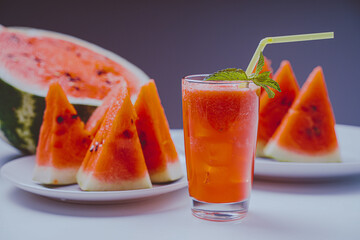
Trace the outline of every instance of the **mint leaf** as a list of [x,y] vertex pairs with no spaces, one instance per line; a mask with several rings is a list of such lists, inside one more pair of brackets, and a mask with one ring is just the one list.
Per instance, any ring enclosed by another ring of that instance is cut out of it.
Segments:
[[278,91],[278,92],[282,92],[281,91],[279,84],[275,81],[271,79],[268,79],[265,81],[264,82],[267,86],[272,88]]
[[256,79],[251,80],[257,85],[263,88],[264,88],[264,89],[267,93],[269,98],[273,98],[275,95],[275,94],[272,90],[271,91],[267,85],[261,82],[256,80]]
[[248,80],[248,78],[245,72],[241,69],[232,68],[228,68],[228,69],[221,70],[215,73],[210,75],[203,80],[208,81],[225,81],[244,80]]
[[264,72],[256,76],[253,76],[253,78],[256,78],[260,80],[264,80],[270,78],[270,76],[271,72],[269,71],[265,72]]
[[255,76],[259,75],[259,74],[262,69],[264,65],[264,57],[262,52],[260,52],[260,54],[258,62],[256,66],[255,75]]
[[279,84],[275,81],[273,80],[269,77],[270,73],[270,72],[263,72],[256,77],[252,78],[253,82],[258,85],[260,83],[267,86],[272,88],[280,92],[281,92],[281,90]]
[[255,84],[265,89],[267,93],[269,98],[273,98],[276,94],[271,90],[273,89],[281,92],[280,86],[277,82],[270,78],[270,71],[260,73],[264,65],[264,57],[262,52],[261,52],[256,68],[255,73],[248,75],[242,69],[232,68],[224,69],[210,75],[203,80],[208,81],[234,81],[238,80],[247,81],[251,81]]
[[263,86],[263,87],[267,93],[269,98],[274,98],[275,97],[275,93],[266,86]]

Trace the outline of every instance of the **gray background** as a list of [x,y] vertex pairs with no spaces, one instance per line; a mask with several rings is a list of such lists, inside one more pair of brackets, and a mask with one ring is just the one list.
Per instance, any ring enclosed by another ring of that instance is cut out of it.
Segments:
[[141,68],[151,77],[155,79],[171,128],[182,128],[181,101],[181,79],[184,75],[199,73],[210,73],[226,67],[240,67],[245,69],[260,39],[267,36],[271,36],[329,31],[335,31],[335,40],[330,40],[267,46],[263,54],[272,60],[272,67],[276,71],[282,59],[287,59],[291,62],[298,81],[301,86],[313,68],[320,64],[323,68],[337,123],[360,126],[360,76],[359,72],[360,34],[360,0],[328,1],[305,0],[288,1],[169,1],[52,1],[0,0],[0,24],[7,26],[26,26],[47,29],[73,35],[99,45],[120,55]]

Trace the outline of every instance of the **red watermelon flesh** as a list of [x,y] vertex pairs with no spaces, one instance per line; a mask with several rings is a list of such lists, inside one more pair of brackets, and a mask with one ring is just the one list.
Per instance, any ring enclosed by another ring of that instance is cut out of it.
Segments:
[[91,142],[91,137],[89,132],[84,129],[84,123],[80,120],[74,107],[69,102],[64,92],[58,83],[52,83],[46,98],[46,107],[42,126],[41,126],[39,142],[36,153],[36,165],[33,178],[37,182],[45,184],[67,184],[76,183],[76,174]]
[[98,99],[101,100],[107,95],[111,88],[121,82],[126,81],[130,90],[131,94],[137,93],[141,85],[141,80],[133,72],[107,57],[85,47],[66,40],[54,38],[53,36],[49,36],[37,34],[26,34],[22,32],[7,29],[3,27],[0,33],[0,61],[14,78],[27,79],[21,83],[31,86],[37,86],[46,90],[50,83],[54,81],[59,82],[68,96]]
[[152,187],[137,132],[135,123],[137,116],[134,108],[131,102],[128,91],[122,87],[111,106],[107,112],[105,118],[100,127],[88,150],[81,167],[77,175],[77,180],[79,185],[82,190],[96,191],[119,190],[127,190],[147,188]]
[[264,156],[263,149],[279,125],[298,94],[299,90],[299,86],[296,79],[289,61],[284,60],[281,63],[279,68],[274,76],[274,80],[280,85],[281,91],[276,93],[274,98],[269,98],[267,94],[262,94],[260,99],[259,122],[257,144],[257,151],[256,153],[258,157]]
[[105,117],[106,113],[120,91],[122,91],[128,87],[124,81],[123,83],[116,85],[109,93],[104,99],[102,104],[98,107],[96,109],[92,114],[86,123],[86,124],[85,128],[90,132],[92,136],[95,136],[101,125]]
[[323,72],[321,67],[316,67],[308,78],[295,101],[280,125],[272,137],[264,150],[265,154],[279,161],[312,162],[341,162],[337,139],[335,131],[335,120],[331,104],[324,79]]
[[154,80],[150,80],[147,84],[143,85],[141,89],[135,104],[135,108],[139,119],[136,121],[136,125],[146,163],[152,183],[162,183],[176,180],[182,177],[183,174],[176,149],[170,134],[169,125],[163,108],[157,90]]

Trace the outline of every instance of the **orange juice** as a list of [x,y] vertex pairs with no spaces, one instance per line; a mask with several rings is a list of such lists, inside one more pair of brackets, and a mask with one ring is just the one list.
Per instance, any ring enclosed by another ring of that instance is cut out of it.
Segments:
[[182,84],[184,136],[189,192],[190,196],[198,201],[209,203],[234,203],[249,200],[252,183],[258,122],[259,100],[260,89],[252,83],[247,83],[240,81],[201,81],[204,75],[195,75],[191,78],[184,78]]

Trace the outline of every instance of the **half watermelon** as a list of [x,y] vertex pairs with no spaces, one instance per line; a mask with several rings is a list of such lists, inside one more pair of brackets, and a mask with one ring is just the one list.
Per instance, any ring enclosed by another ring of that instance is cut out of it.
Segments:
[[264,150],[265,154],[279,161],[306,162],[341,162],[338,144],[335,129],[335,120],[330,100],[328,94],[325,81],[321,67],[316,67],[309,76],[296,99],[281,123],[267,145]]
[[80,117],[85,121],[114,86],[125,81],[134,100],[143,83],[147,82],[149,77],[138,68],[121,57],[100,47],[77,38],[54,32],[30,28],[6,28],[0,25],[0,102],[5,103],[0,105],[0,137],[25,153],[34,153],[36,148],[41,123],[45,106],[45,98],[49,85],[53,82],[59,82],[69,99],[76,109]]

